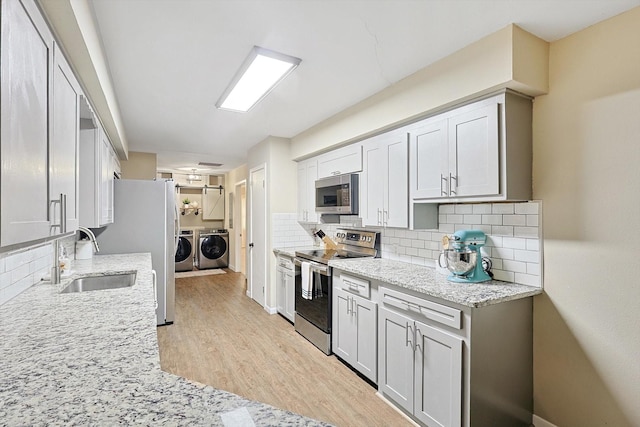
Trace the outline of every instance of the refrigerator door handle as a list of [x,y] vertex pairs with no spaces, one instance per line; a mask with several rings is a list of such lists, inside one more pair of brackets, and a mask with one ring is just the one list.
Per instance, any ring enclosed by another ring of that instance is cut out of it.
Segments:
[[155,309],[159,308],[158,307],[157,292],[157,274],[155,270],[152,270],[152,277],[153,285],[154,299]]

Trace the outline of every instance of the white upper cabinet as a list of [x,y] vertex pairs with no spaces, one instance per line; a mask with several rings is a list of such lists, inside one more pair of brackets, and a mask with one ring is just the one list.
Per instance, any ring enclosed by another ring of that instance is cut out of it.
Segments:
[[321,155],[317,156],[317,178],[323,178],[332,176],[358,172],[362,171],[363,166],[362,153],[362,144],[356,143],[330,151]]
[[412,201],[423,202],[427,201],[448,202],[519,200],[531,199],[531,163],[532,159],[531,128],[531,100],[510,92],[506,92],[499,95],[452,110],[416,123],[410,127],[410,197]]
[[[53,94],[53,128],[51,144],[51,189],[52,197],[58,199],[63,195],[66,200],[66,231],[75,231],[79,224],[79,208],[78,204],[79,190],[79,149],[80,111],[81,88],[57,44],[54,44]],[[54,224],[61,222],[58,213],[55,209],[52,214]]]
[[76,187],[78,104],[79,88],[59,50],[54,56],[54,38],[33,0],[15,0],[1,2],[1,38],[0,64],[1,85],[0,94],[1,163],[0,181],[1,207],[1,231],[0,245],[4,248],[39,240],[73,231],[77,225]]
[[114,219],[113,214],[114,207],[113,203],[114,173],[119,167],[115,153],[107,136],[99,123],[97,128],[85,129],[80,130],[80,212],[80,225],[90,228],[96,228],[113,223]]
[[314,223],[318,222],[318,216],[315,210],[315,182],[318,177],[318,168],[317,157],[298,162],[298,204],[297,213],[299,222],[307,222]]
[[407,228],[408,224],[408,176],[409,172],[408,155],[408,138],[406,129],[402,128],[363,141],[363,169],[360,182],[360,211],[364,226],[378,226]]

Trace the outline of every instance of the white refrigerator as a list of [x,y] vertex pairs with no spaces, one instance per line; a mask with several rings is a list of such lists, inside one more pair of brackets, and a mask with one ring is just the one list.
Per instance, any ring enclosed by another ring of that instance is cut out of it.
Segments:
[[97,231],[96,236],[101,254],[112,254],[150,252],[152,259],[152,268],[156,271],[157,281],[156,289],[157,297],[157,325],[173,324],[175,316],[175,254],[176,248],[177,222],[174,181],[160,180],[123,180],[114,181],[114,222]]

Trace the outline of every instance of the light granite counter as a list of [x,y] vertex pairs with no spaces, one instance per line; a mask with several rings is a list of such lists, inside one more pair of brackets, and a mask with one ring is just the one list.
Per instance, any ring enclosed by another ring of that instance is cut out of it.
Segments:
[[[95,256],[92,260],[74,261],[70,268],[76,272],[57,286],[44,282],[34,286],[0,307],[0,424],[13,426],[66,425],[121,425],[292,426],[323,426],[328,425],[295,414],[253,401],[161,371],[159,362],[150,255],[145,254]],[[70,279],[83,275],[99,275],[137,271],[136,284],[129,288],[65,294],[58,293]]]
[[524,285],[493,280],[488,282],[480,283],[459,283],[449,282],[444,275],[437,273],[434,268],[426,267],[393,260],[378,258],[362,258],[364,259],[332,260],[328,264],[333,268],[415,291],[426,295],[469,307],[475,308],[532,296],[542,293],[542,289]]
[[314,250],[320,249],[320,247],[316,247],[307,245],[307,246],[294,247],[286,248],[281,248],[281,247],[273,249],[273,252],[276,256],[281,255],[287,256],[293,258],[295,257],[295,253],[296,251],[305,250]]

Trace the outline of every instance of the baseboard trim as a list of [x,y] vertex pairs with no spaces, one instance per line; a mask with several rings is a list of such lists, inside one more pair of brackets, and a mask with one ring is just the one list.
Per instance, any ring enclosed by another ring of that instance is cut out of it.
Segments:
[[417,423],[401,410],[392,402],[389,400],[378,391],[374,394],[398,413],[404,418],[413,426],[418,427],[422,427]]
[[277,314],[277,307],[271,307],[265,306],[264,309],[270,314]]
[[557,427],[557,426],[534,414],[532,420],[534,426],[537,427]]

